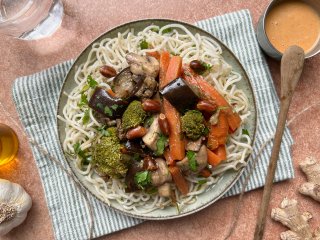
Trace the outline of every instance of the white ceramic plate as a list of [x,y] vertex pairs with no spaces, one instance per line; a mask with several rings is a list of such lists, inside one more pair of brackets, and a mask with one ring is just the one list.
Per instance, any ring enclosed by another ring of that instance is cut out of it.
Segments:
[[[91,43],[78,57],[66,76],[60,95],[57,110],[57,115],[63,115],[62,111],[67,101],[67,97],[62,92],[70,92],[76,85],[74,78],[75,70],[77,66],[86,61],[89,52],[93,44],[99,42],[105,38],[112,38],[116,37],[118,32],[123,32],[129,28],[133,28],[137,32],[152,24],[160,26],[176,23],[184,25],[188,30],[194,34],[198,33],[201,35],[209,37],[219,43],[223,51],[222,55],[226,62],[232,66],[234,70],[242,75],[242,81],[237,83],[237,87],[243,90],[247,96],[250,104],[250,110],[251,114],[246,124],[245,128],[249,130],[250,135],[253,144],[255,137],[257,122],[257,117],[255,99],[252,87],[247,74],[239,61],[231,51],[222,43],[212,35],[197,27],[189,24],[173,20],[155,19],[148,19],[127,23],[112,29],[103,34]],[[214,186],[207,189],[207,191],[198,196],[195,203],[188,205],[178,214],[176,207],[167,207],[163,209],[156,210],[152,212],[143,214],[138,214],[134,212],[123,209],[122,206],[115,201],[111,201],[111,207],[133,217],[156,220],[162,220],[176,218],[191,214],[205,208],[219,199],[232,187],[239,178],[243,171],[243,168],[238,171],[227,171]],[[103,198],[101,198],[93,186],[85,180],[83,176],[74,171],[75,166],[65,157],[76,176],[85,188],[93,195],[102,202],[107,203]],[[57,119],[57,127],[61,149],[65,136],[65,123]],[[250,155],[246,159],[247,162]]]

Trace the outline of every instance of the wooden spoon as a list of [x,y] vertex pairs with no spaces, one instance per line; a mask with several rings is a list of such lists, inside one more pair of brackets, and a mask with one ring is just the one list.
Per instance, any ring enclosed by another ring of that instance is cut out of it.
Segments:
[[290,46],[284,53],[281,60],[281,96],[280,109],[273,147],[268,168],[263,194],[261,206],[259,210],[258,220],[256,226],[254,237],[254,240],[261,240],[263,236],[265,224],[266,216],[269,204],[277,162],[282,138],[285,126],[287,115],[294,91],[297,84],[300,78],[303,68],[305,55],[303,49],[297,46]]

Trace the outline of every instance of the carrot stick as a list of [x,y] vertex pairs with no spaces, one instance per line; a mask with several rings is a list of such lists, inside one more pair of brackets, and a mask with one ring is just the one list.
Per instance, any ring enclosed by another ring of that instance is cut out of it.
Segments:
[[232,111],[232,108],[225,99],[211,84],[204,80],[202,76],[196,74],[191,70],[189,66],[185,65],[184,68],[183,78],[192,86],[195,86],[200,94],[201,94],[201,98],[205,100],[210,100],[217,104],[220,107],[226,107],[225,111],[227,115],[227,119],[230,130],[233,132],[239,127],[241,123],[241,119],[239,115],[236,113]]
[[227,139],[228,131],[228,127],[227,114],[226,114],[223,109],[222,111],[220,111],[218,119],[218,124],[211,126],[209,132],[207,145],[210,150],[214,150],[218,148],[218,146],[226,143]]
[[201,169],[200,174],[201,176],[206,178],[211,176],[211,171],[208,169],[206,168],[202,170]]
[[157,59],[158,60],[160,60],[160,55],[158,51],[155,51],[151,52],[147,52],[146,54],[147,56],[151,56]]
[[180,116],[179,112],[165,99],[163,99],[163,109],[168,121],[170,131],[169,136],[169,140],[170,154],[173,160],[182,160],[185,156],[185,145],[184,141],[182,137],[181,127]]
[[226,150],[226,146],[225,145],[221,145],[213,152],[216,153],[222,160],[226,160],[227,156]]
[[175,162],[173,158],[171,157],[169,148],[167,148],[164,152],[164,157],[166,160],[167,165],[175,165]]
[[221,145],[213,152],[208,149],[207,150],[208,159],[208,163],[214,167],[218,165],[227,158],[226,147],[225,145]]
[[166,85],[172,81],[180,76],[182,71],[182,58],[179,56],[173,56],[170,60],[168,68],[166,74],[164,84]]
[[169,166],[169,170],[172,176],[173,180],[175,183],[179,191],[184,195],[186,195],[189,191],[188,183],[187,182],[183,176],[180,170],[177,166]]
[[165,82],[166,73],[169,65],[170,59],[170,53],[166,51],[165,51],[161,53],[160,58],[160,64],[159,79],[159,83],[160,87],[159,88],[161,89],[166,85]]
[[115,97],[115,94],[112,89],[108,89],[107,91],[108,93],[111,97]]

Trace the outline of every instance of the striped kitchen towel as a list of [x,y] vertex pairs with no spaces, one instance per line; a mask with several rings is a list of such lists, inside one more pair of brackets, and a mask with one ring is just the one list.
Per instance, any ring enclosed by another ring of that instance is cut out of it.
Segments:
[[[278,107],[279,103],[269,70],[265,59],[258,46],[249,10],[244,10],[197,22],[196,25],[211,33],[231,48],[246,69],[251,80],[257,98],[258,116],[258,131],[252,157],[255,157],[260,146],[273,135],[276,126]],[[67,61],[30,76],[21,77],[16,80],[13,87],[13,96],[18,113],[27,133],[51,153],[60,160],[64,167],[68,167],[59,147],[55,126],[56,122],[55,111],[59,93],[64,77],[71,66],[73,61]],[[87,209],[80,193],[64,172],[39,152],[36,148],[32,147],[33,152],[43,185],[56,239],[87,239],[89,220]],[[94,228],[94,238],[139,224],[143,221],[123,215],[109,208],[88,194],[88,198],[93,207],[95,223]],[[294,174],[290,153],[290,147],[293,143],[288,129],[286,129],[280,153],[280,158],[276,174],[276,181],[293,178]],[[263,186],[271,148],[270,144],[262,155],[250,180],[247,191]],[[237,194],[242,190],[238,182],[225,196]],[[247,170],[242,177],[246,176]]]

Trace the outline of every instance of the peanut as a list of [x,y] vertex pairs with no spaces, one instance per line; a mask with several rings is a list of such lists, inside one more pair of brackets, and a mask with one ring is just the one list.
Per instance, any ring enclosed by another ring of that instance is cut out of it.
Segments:
[[126,138],[130,140],[132,139],[139,138],[143,137],[147,132],[147,129],[141,126],[139,126],[130,130],[126,133]]
[[161,132],[165,135],[168,136],[170,132],[169,125],[166,117],[165,114],[161,113],[159,116],[158,121]]
[[144,111],[151,112],[160,112],[161,108],[161,105],[159,101],[157,100],[147,99],[143,101],[142,106]]
[[197,103],[197,109],[201,111],[206,111],[204,112],[212,113],[217,109],[217,105],[214,103],[210,102],[206,100],[202,100]]
[[194,60],[189,63],[191,64],[189,64],[191,69],[197,73],[201,73],[205,71],[206,69],[204,65],[198,60]]
[[117,74],[116,70],[112,67],[107,65],[103,65],[105,66],[100,67],[99,71],[103,76],[107,78],[111,78],[117,75]]

